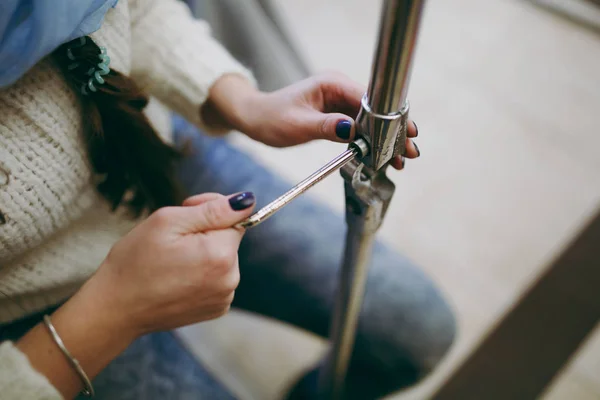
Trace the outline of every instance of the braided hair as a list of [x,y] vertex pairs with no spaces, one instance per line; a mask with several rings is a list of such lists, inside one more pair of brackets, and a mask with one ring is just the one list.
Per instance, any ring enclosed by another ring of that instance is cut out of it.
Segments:
[[125,205],[135,216],[165,206],[179,204],[183,198],[182,191],[175,178],[175,161],[182,156],[179,151],[163,142],[142,111],[148,103],[148,99],[130,78],[114,70],[108,68],[108,57],[104,49],[99,47],[88,35],[62,45],[53,54],[63,72],[74,89],[82,95],[85,120],[85,134],[90,162],[99,179],[98,192],[109,201],[114,211],[121,205]]

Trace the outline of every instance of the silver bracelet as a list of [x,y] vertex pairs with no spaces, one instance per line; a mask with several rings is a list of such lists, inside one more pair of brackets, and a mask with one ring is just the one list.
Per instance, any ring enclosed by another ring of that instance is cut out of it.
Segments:
[[77,359],[74,358],[67,349],[64,344],[53,325],[49,316],[45,315],[43,319],[45,324],[49,331],[54,341],[65,356],[71,365],[77,373],[82,381],[84,385],[84,389],[82,390],[82,394],[88,397],[94,396],[94,389],[90,380],[85,372],[80,365]]

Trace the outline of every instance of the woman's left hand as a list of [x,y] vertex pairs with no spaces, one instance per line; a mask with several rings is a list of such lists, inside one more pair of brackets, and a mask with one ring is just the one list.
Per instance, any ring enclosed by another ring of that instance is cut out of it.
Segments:
[[[357,115],[365,88],[343,75],[330,73],[315,76],[270,93],[259,92],[251,87],[243,78],[233,75],[223,77],[214,85],[211,91],[212,109],[205,110],[205,121],[209,111],[217,111],[228,124],[256,140],[274,147],[287,147],[318,139],[348,143],[354,139],[355,127],[353,117]],[[390,163],[395,169],[404,168],[404,158],[417,158],[421,153],[412,139],[419,134],[415,123],[410,121],[408,125],[408,137],[404,157],[399,156]],[[237,97],[232,99],[230,93]]]

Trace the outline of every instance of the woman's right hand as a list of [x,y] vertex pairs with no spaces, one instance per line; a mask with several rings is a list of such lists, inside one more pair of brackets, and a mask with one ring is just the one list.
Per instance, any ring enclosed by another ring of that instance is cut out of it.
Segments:
[[251,214],[255,200],[252,193],[246,192],[228,197],[212,193],[201,194],[185,201],[182,207],[171,207],[158,210],[119,241],[111,250],[105,261],[90,281],[90,286],[94,286],[96,293],[104,293],[105,305],[114,309],[119,315],[115,316],[137,335],[159,330],[166,330],[219,317],[229,310],[240,277],[238,266],[237,251],[245,230],[233,226]]
[[[217,194],[203,194],[187,199],[183,206],[160,209],[135,228],[115,245],[100,268],[82,287],[79,291],[52,315],[54,326],[65,345],[91,379],[140,335],[157,330],[166,330],[219,317],[229,310],[239,279],[237,252],[244,230],[233,226],[251,214],[255,199],[251,193],[242,193],[228,197]],[[64,398],[73,398],[82,389],[82,382],[42,324],[38,324],[17,342],[17,346],[28,358],[33,368],[46,377]]]

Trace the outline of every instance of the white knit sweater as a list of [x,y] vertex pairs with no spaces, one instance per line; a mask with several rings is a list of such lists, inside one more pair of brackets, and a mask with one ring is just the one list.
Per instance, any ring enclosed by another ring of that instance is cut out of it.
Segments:
[[[92,171],[88,161],[82,134],[84,116],[81,112],[80,97],[69,86],[52,60],[48,58],[40,62],[14,85],[0,92],[0,325],[58,303],[73,294],[101,263],[111,247],[134,224],[119,213],[113,214],[92,186]],[[171,135],[168,107],[202,128],[199,110],[212,84],[225,73],[239,73],[252,80],[251,74],[212,39],[207,24],[192,18],[186,6],[177,0],[120,0],[117,7],[108,11],[102,28],[91,36],[100,45],[106,47],[111,60],[111,67],[133,78],[152,98],[146,112],[156,129],[168,141]],[[31,368],[26,357],[9,342],[0,345],[0,391],[2,399],[52,399],[61,397],[46,379]]]

